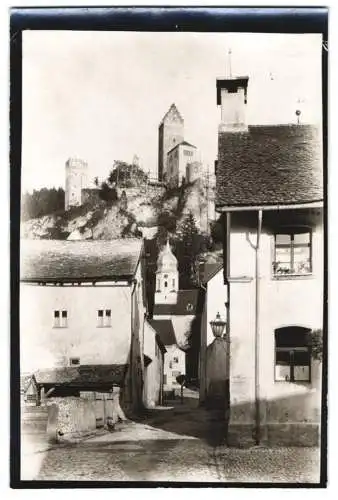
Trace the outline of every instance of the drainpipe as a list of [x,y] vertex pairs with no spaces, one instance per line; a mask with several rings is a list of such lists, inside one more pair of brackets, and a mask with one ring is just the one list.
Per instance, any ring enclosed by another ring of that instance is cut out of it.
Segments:
[[231,340],[229,336],[230,334],[230,284],[229,280],[230,276],[230,245],[231,223],[231,212],[226,212],[226,230],[225,239],[226,237],[225,246],[225,253],[226,251],[225,260],[225,276],[224,276],[227,287],[227,300],[226,304],[227,316],[226,331],[227,341]]
[[260,299],[259,295],[260,291],[260,277],[259,260],[260,240],[262,225],[262,210],[258,210],[258,214],[257,237],[255,249],[255,441],[256,445],[260,444],[261,435],[260,428],[260,398],[259,375],[259,358],[260,336]]

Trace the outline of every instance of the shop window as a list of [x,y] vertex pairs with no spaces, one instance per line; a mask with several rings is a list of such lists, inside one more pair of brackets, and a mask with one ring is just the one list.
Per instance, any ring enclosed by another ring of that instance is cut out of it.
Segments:
[[312,235],[310,231],[299,232],[296,230],[293,231],[281,232],[275,235],[273,270],[275,276],[303,275],[312,273]]
[[296,382],[309,382],[311,379],[311,353],[309,337],[310,330],[306,328],[293,326],[281,328],[275,330],[275,381]]

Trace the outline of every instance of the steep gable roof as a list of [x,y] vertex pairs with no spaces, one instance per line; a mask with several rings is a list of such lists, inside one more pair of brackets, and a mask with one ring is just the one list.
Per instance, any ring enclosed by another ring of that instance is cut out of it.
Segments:
[[207,283],[223,269],[223,262],[214,262],[212,263],[204,263],[204,264],[200,266],[200,281],[203,283]]
[[134,276],[140,257],[142,249],[142,240],[134,239],[119,239],[106,241],[101,240],[89,241],[34,240],[22,240],[20,248],[20,261],[21,281],[31,281],[52,282],[56,280],[64,281],[89,280],[128,280]]
[[177,144],[171,149],[169,150],[167,154],[171,153],[172,151],[181,146],[186,146],[191,147],[195,149],[197,149],[196,146],[195,146],[190,143],[186,141],[183,141]]
[[182,116],[178,110],[174,102],[170,107],[166,114],[164,116],[160,124],[160,125],[166,122],[178,121],[182,123],[184,123],[184,120]]
[[199,292],[198,288],[193,290],[179,290],[177,293],[177,304],[154,304],[153,316],[162,315],[196,315],[198,312],[197,308],[198,302]]
[[323,185],[322,144],[320,132],[317,128],[309,125],[280,125],[278,126],[250,126],[248,132],[226,133],[219,133],[219,144],[218,159],[216,171],[216,208],[231,206],[290,205],[323,201]]
[[176,339],[172,323],[172,321],[168,319],[162,320],[157,320],[149,319],[148,322],[157,333],[163,345],[165,346],[176,345]]

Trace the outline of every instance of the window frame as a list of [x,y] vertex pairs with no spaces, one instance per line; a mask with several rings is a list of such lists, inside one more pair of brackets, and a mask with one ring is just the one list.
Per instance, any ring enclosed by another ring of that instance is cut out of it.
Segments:
[[[280,328],[274,329],[274,382],[277,383],[307,384],[311,384],[312,380],[312,360],[311,345],[293,346],[277,346],[276,332]],[[288,353],[289,357],[289,363],[284,366],[289,366],[290,372],[290,377],[288,380],[279,378],[276,377],[277,357],[277,352],[284,352]],[[308,366],[308,378],[305,380],[298,380],[294,378],[294,369],[298,366]],[[308,357],[308,364],[298,364],[294,362],[294,352],[300,352],[307,353]],[[310,333],[310,329],[301,327],[294,326],[295,330],[297,328],[301,329],[305,332],[306,329]],[[293,328],[291,327],[281,327],[280,329],[287,328]]]
[[57,309],[59,310],[54,310],[53,323],[53,328],[68,328],[68,310],[64,309]]
[[112,316],[112,310],[110,309],[98,309],[97,312],[97,328],[111,328],[112,324],[111,320]]
[[[81,362],[80,364],[80,357],[70,357],[69,360],[69,364],[71,367],[80,366]],[[78,360],[78,362],[76,363],[72,363],[76,360]]]
[[[275,230],[273,234],[272,264],[271,269],[273,279],[288,279],[310,277],[313,275],[313,232],[311,227],[307,226],[288,226],[286,227],[281,227]],[[305,248],[305,247],[309,248],[309,271],[303,273],[291,271],[294,267],[294,252],[295,248]],[[276,255],[277,247],[282,248],[288,248],[290,251],[290,272],[286,273],[278,273],[276,269],[277,260]],[[302,234],[309,234],[309,243],[305,244],[299,243],[294,243],[294,239],[295,235],[299,235]],[[277,244],[276,240],[278,235],[286,235],[290,236],[290,244]]]

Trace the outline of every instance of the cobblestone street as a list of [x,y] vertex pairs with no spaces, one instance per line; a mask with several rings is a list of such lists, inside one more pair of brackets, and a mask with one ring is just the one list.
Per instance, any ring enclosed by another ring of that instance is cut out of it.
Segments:
[[175,439],[132,442],[110,442],[108,438],[106,441],[92,441],[73,446],[60,447],[47,452],[41,465],[41,469],[36,479],[47,480],[150,481],[253,482],[317,482],[319,478],[314,472],[318,470],[319,458],[317,450],[307,448],[257,449],[240,450],[236,449],[213,449],[199,440],[182,440]]
[[178,405],[173,408],[154,411],[142,420],[121,424],[115,432],[104,432],[76,444],[65,444],[48,447],[41,445],[34,448],[34,442],[26,451],[23,461],[26,478],[43,480],[152,481],[219,482],[313,483],[319,481],[319,450],[315,448],[272,448],[256,447],[244,449],[230,448],[215,445],[210,438],[217,425],[217,421],[207,421],[206,413],[195,408],[196,401],[186,405]]

